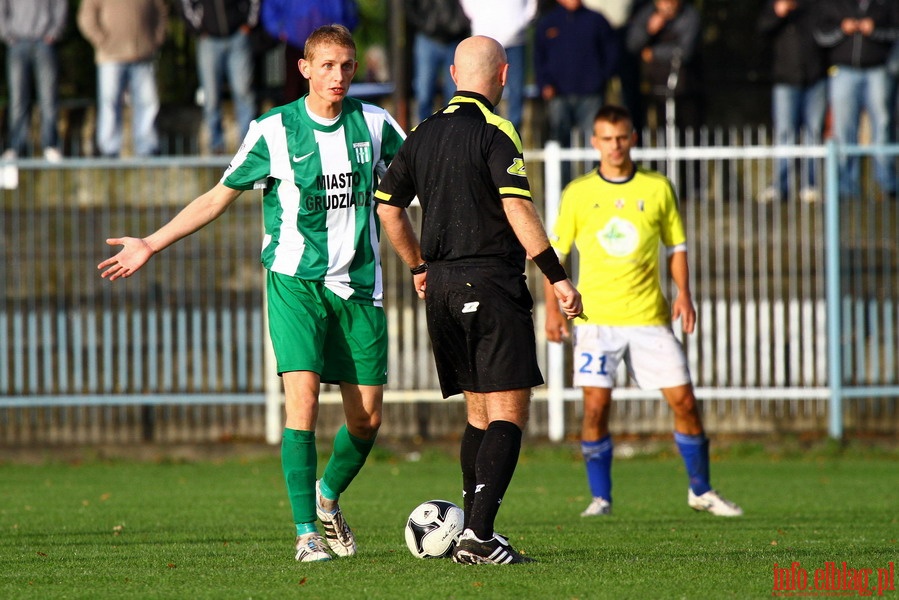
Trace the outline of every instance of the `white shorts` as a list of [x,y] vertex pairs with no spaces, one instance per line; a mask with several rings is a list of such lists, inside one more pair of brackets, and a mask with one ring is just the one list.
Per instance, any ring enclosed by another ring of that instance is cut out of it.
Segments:
[[681,344],[674,335],[669,326],[608,326],[587,324],[576,326],[574,330],[574,386],[579,387],[613,388],[616,372],[623,358],[629,374],[641,389],[661,389],[675,387],[690,383],[691,379],[685,353]]

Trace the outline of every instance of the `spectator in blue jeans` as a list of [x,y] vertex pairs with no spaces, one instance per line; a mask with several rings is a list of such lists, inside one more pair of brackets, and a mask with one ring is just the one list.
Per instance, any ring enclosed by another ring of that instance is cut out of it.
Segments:
[[156,120],[160,105],[156,81],[155,58],[165,39],[167,26],[168,8],[165,0],[81,0],[77,18],[79,29],[94,48],[97,66],[98,90],[97,145],[101,156],[116,157],[120,155],[123,144],[122,113],[126,89],[131,101],[134,155],[149,156],[159,153],[159,142]]
[[[557,0],[556,7],[541,17],[537,23],[534,40],[534,61],[536,80],[543,99],[547,104],[548,137],[566,147],[573,146],[572,133],[579,133],[581,147],[590,147],[595,115],[604,103],[606,86],[617,70],[619,44],[612,27],[604,16],[583,6],[581,0]],[[562,183],[567,183],[570,178],[569,162],[565,162]]]
[[33,80],[39,101],[41,121],[41,144],[46,161],[57,162],[61,159],[57,121],[58,111],[58,66],[55,46],[65,28],[67,12],[67,0],[0,0],[0,37],[7,46],[6,58],[9,96],[9,144],[2,156],[4,160],[12,160],[25,153],[29,132]]
[[209,138],[209,149],[212,154],[221,154],[226,152],[222,112],[222,100],[226,78],[234,104],[237,127],[237,140],[243,140],[256,113],[256,102],[253,88],[254,62],[249,32],[259,23],[260,0],[241,0],[226,2],[222,0],[181,0],[183,15],[191,29],[198,37],[196,48],[198,73],[203,97],[203,115]]
[[[770,43],[772,51],[772,110],[775,145],[782,146],[804,143],[814,145],[821,144],[827,103],[826,59],[823,51],[814,38],[817,3],[812,0],[768,0],[758,19],[758,31]],[[767,202],[786,198],[790,191],[790,160],[778,159],[775,185],[764,191],[758,200]],[[802,164],[799,198],[810,203],[819,199],[817,170],[814,160]]]
[[470,23],[458,0],[406,0],[406,17],[414,32],[414,45],[413,50],[414,70],[413,75],[417,120],[421,122],[433,113],[435,94],[438,84],[442,83],[442,93],[441,106],[446,105],[455,93],[455,85],[448,69],[453,62],[456,45],[470,34]]
[[[888,58],[899,33],[899,3],[894,0],[822,0],[815,5],[819,17],[814,37],[828,52],[828,61],[830,65],[829,91],[835,140],[844,144],[857,144],[860,116],[863,110],[867,113],[871,127],[871,142],[875,145],[889,144],[892,137],[892,115],[891,106],[893,83],[887,67]],[[876,154],[874,158],[875,178],[880,188],[878,199],[895,199],[897,187],[894,157]],[[840,183],[840,194],[847,197],[856,196],[861,193],[859,156],[841,158]]]

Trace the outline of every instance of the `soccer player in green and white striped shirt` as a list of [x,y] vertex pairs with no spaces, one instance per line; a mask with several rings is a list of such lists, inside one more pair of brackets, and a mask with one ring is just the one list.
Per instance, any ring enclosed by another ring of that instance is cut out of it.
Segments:
[[[356,541],[336,501],[365,463],[379,427],[387,363],[387,341],[379,247],[379,225],[372,207],[372,192],[404,139],[404,132],[385,110],[345,96],[357,68],[355,43],[346,27],[324,26],[311,33],[298,66],[311,85],[309,94],[292,103],[275,108],[253,122],[240,148],[217,186],[194,200],[168,223],[146,238],[110,238],[107,244],[124,246],[118,254],[100,263],[101,276],[113,280],[132,275],[154,254],[212,222],[245,190],[263,189],[264,234],[261,260],[267,271],[269,329],[285,390],[286,422],[282,444],[282,464],[296,527],[296,560],[315,561],[356,554]],[[321,382],[339,384],[347,422],[335,436],[333,452],[318,482],[315,431]],[[317,532],[316,517],[323,522],[325,539]]]

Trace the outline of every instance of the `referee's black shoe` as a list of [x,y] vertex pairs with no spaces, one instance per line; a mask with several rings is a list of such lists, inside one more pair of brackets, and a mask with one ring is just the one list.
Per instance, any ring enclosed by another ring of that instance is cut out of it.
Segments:
[[506,538],[495,533],[491,539],[484,541],[477,538],[471,529],[466,529],[460,538],[453,551],[453,561],[460,564],[518,564],[536,562],[535,559],[522,555],[511,546]]

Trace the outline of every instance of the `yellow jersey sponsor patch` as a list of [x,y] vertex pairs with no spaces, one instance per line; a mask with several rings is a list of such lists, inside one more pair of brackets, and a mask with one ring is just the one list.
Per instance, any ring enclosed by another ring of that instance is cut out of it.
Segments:
[[512,163],[507,170],[509,174],[523,177],[527,177],[526,169],[524,161],[522,158],[515,158]]

